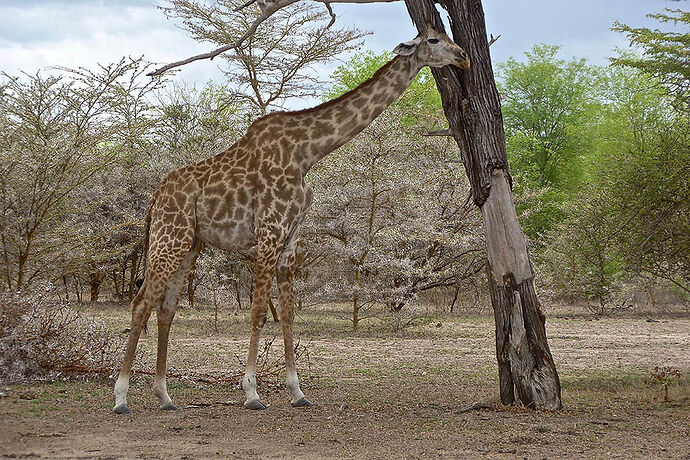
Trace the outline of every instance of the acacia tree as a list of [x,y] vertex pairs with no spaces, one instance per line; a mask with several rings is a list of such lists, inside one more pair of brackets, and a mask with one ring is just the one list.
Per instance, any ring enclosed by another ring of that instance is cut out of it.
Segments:
[[[439,125],[442,116],[439,97],[431,73],[423,71],[399,99],[350,142],[320,161],[307,177],[314,190],[314,202],[302,233],[308,241],[305,246],[319,248],[325,259],[321,276],[324,280],[316,294],[332,300],[346,298],[352,301],[352,324],[356,330],[366,308],[374,303],[387,305],[391,311],[399,311],[408,303],[413,302],[419,292],[460,285],[482,269],[484,262],[478,214],[467,198],[467,180],[457,160],[459,151],[447,137],[424,137],[420,135]],[[356,56],[335,71],[333,88],[326,95],[330,99],[357,86],[372,75],[391,56],[367,53]]]
[[[100,171],[114,162],[120,150],[127,122],[115,108],[122,102],[122,96],[147,69],[141,60],[124,60],[101,68],[96,73],[83,69],[65,71],[64,75],[15,77],[4,74],[0,113],[3,125],[0,156],[0,217],[5,285],[7,289],[21,289],[32,280],[53,271],[57,262],[64,257],[61,252],[70,256],[75,245],[69,243],[75,230],[74,221],[69,218],[76,192]],[[158,85],[158,80],[135,83],[145,93]]]
[[[444,110],[450,126],[449,131],[461,148],[474,202],[482,211],[486,237],[488,261],[488,279],[495,316],[501,402],[512,405],[518,397],[526,406],[539,409],[557,409],[561,407],[560,381],[548,345],[545,330],[545,316],[536,295],[533,283],[534,277],[524,235],[520,227],[513,203],[500,106],[489,55],[489,47],[481,0],[438,0],[448,14],[454,41],[468,53],[473,64],[467,71],[453,68],[431,69],[442,97]],[[265,0],[259,3],[262,11],[240,39],[216,50],[165,66],[161,71],[199,59],[210,58],[230,49],[236,48],[274,13],[298,0]],[[405,0],[410,16],[421,33],[430,25],[442,31],[444,27],[433,0]],[[377,0],[337,0],[348,3],[374,2]],[[330,11],[330,0],[315,0],[326,5]],[[256,0],[250,0],[245,6],[253,4]]]
[[[635,273],[642,271],[671,283],[686,293],[690,293],[690,258],[688,249],[690,230],[690,207],[687,197],[690,192],[690,69],[688,62],[690,12],[679,9],[665,9],[663,13],[647,15],[663,24],[671,23],[684,28],[677,31],[633,27],[616,22],[613,29],[626,34],[632,45],[641,51],[643,55],[625,54],[611,60],[615,67],[631,68],[639,70],[638,79],[656,85],[658,91],[640,91],[638,85],[625,84],[618,88],[620,94],[626,95],[621,104],[629,115],[624,129],[631,133],[632,143],[616,152],[615,161],[619,161],[620,168],[602,171],[613,186],[613,204],[624,220],[629,223],[621,234],[620,245],[628,269]],[[644,105],[639,103],[645,96],[649,101]]]
[[639,28],[616,22],[612,30],[626,34],[632,45],[644,51],[642,56],[626,54],[610,59],[615,66],[623,66],[635,68],[653,76],[665,87],[673,97],[681,110],[687,110],[690,103],[690,65],[688,65],[688,48],[690,48],[690,34],[686,31],[690,23],[690,11],[686,11],[679,8],[665,8],[663,13],[651,14],[647,16],[663,24],[671,24],[684,28],[685,32],[645,28]]
[[[338,55],[358,48],[364,33],[354,28],[328,28],[320,26],[328,13],[308,3],[298,3],[279,10],[267,20],[228,55],[222,55],[228,65],[222,68],[227,79],[229,90],[227,95],[229,102],[248,104],[252,111],[264,116],[271,107],[281,107],[287,98],[300,99],[316,97],[321,83],[312,66],[324,63]],[[238,8],[243,2],[235,0],[222,0],[211,5],[195,0],[168,0],[167,6],[161,7],[168,17],[181,19],[185,28],[195,40],[221,45],[236,42],[243,36],[257,16],[254,8]]]

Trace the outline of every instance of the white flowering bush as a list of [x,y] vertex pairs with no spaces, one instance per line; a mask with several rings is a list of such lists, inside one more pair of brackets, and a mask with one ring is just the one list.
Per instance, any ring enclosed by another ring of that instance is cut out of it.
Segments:
[[85,318],[68,304],[55,299],[49,286],[35,291],[39,294],[23,295],[0,293],[0,382],[9,383],[30,380],[51,380],[65,375],[86,374],[109,376],[116,368],[125,339],[107,330],[103,321]]

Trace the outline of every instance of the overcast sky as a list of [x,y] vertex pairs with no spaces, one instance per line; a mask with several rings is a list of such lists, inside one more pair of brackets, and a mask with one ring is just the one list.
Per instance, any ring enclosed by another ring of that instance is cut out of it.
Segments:
[[[42,68],[55,65],[94,67],[96,63],[114,62],[127,54],[136,57],[143,55],[149,61],[167,63],[209,50],[211,46],[196,43],[164,16],[156,7],[160,0],[0,0],[0,70],[13,74],[23,71],[33,73]],[[675,4],[665,0],[483,0],[488,32],[503,35],[491,48],[493,61],[503,61],[512,56],[518,59],[536,43],[562,44],[562,57],[583,57],[593,64],[605,64],[615,48],[627,45],[624,37],[609,30],[615,20],[632,25],[653,25],[644,15]],[[341,26],[354,24],[373,33],[364,46],[375,51],[390,50],[400,42],[413,38],[416,34],[402,2],[367,5],[333,5]],[[177,78],[199,85],[210,79],[221,79],[215,62],[199,61],[184,67]]]

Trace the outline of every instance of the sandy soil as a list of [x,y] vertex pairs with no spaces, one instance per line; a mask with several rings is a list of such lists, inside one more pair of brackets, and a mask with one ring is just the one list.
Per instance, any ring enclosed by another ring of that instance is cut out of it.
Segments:
[[[454,318],[431,322],[387,336],[375,329],[353,335],[342,329],[330,335],[322,317],[304,315],[298,328],[310,354],[300,362],[304,391],[316,405],[307,409],[290,408],[285,388],[260,388],[269,409],[261,412],[243,410],[243,392],[231,385],[210,385],[170,380],[170,394],[182,410],[172,413],[158,410],[146,377],[134,378],[129,399],[134,414],[120,417],[112,413],[112,382],[105,380],[3,386],[0,402],[0,457],[89,458],[593,458],[689,458],[690,420],[690,318],[670,318],[648,323],[644,318],[550,318],[547,323],[551,347],[562,380],[564,409],[554,413],[503,407],[496,403],[497,383],[491,318]],[[246,346],[241,319],[228,319],[219,334],[212,333],[192,312],[177,319],[170,356],[172,366],[212,372],[238,368],[235,354],[244,355]],[[670,388],[671,402],[663,403],[661,390],[642,384],[652,368],[658,365],[680,368],[684,376]],[[155,332],[142,340],[146,360],[152,360]],[[488,408],[462,412],[470,403],[487,402]],[[278,334],[279,328],[269,322],[265,335]],[[116,320],[126,321],[123,313],[116,313]]]

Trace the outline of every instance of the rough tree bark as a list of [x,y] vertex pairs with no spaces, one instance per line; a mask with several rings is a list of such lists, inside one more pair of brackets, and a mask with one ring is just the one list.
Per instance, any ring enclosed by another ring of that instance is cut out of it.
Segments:
[[[481,0],[435,0],[448,12],[453,39],[470,55],[471,65],[470,70],[458,70],[449,66],[441,69],[432,69],[442,99],[444,111],[449,123],[450,131],[461,149],[463,161],[470,181],[474,203],[482,210],[487,246],[487,271],[496,328],[496,349],[499,373],[501,402],[507,405],[515,403],[517,397],[526,407],[555,410],[561,408],[561,391],[559,379],[547,341],[545,330],[545,318],[534,289],[532,268],[527,251],[525,237],[519,224],[513,203],[500,104],[490,60],[488,43]],[[428,23],[439,29],[445,29],[433,0],[405,0],[409,14],[421,33]]]

